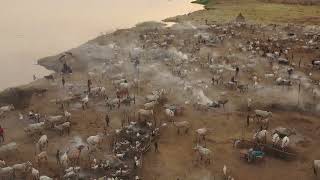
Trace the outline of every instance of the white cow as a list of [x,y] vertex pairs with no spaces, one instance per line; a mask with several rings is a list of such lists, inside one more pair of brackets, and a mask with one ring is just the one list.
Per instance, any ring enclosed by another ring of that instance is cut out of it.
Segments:
[[117,107],[120,108],[121,101],[120,97],[118,100],[118,98],[115,98],[111,99],[107,99],[106,102],[106,106],[109,107],[110,110]]
[[166,110],[165,108],[165,114],[169,117],[174,117],[175,115],[174,111],[172,111],[172,110],[167,108]]
[[81,100],[83,107],[84,109],[84,107],[88,107],[89,99],[89,95],[88,94],[83,98]]
[[48,116],[46,119],[51,122],[53,123],[58,122],[62,119],[63,119],[63,116],[61,115],[58,115],[54,116]]
[[46,151],[44,151],[42,152],[37,155],[36,154],[35,160],[39,167],[40,167],[41,164],[46,163],[47,163],[48,159],[48,156]]
[[17,174],[17,173],[22,174],[24,174],[28,172],[32,171],[32,163],[28,161],[28,162],[23,163],[19,164],[16,164],[11,167],[14,169],[14,173]]
[[11,167],[3,167],[5,168],[0,168],[0,177],[4,179],[10,180],[14,180],[14,169]]
[[206,163],[210,163],[211,159],[213,155],[212,151],[210,149],[202,147],[203,146],[198,145],[192,149],[194,149],[194,150],[198,152],[200,156],[200,160],[203,160],[204,159]]
[[29,124],[25,129],[24,127],[24,131],[29,135],[33,135],[34,134],[43,132],[45,128],[45,122],[41,122],[39,123]]
[[96,147],[100,147],[103,141],[103,137],[104,138],[102,134],[98,134],[99,135],[92,136],[90,136],[87,138],[87,142],[89,145],[90,146]]
[[47,149],[48,145],[48,139],[47,135],[42,135],[39,140],[38,139],[37,145],[40,151],[45,150]]
[[105,96],[106,95],[106,91],[105,87],[93,87],[90,92],[93,96]]
[[137,167],[141,167],[142,164],[140,163],[142,163],[141,160],[142,159],[139,159],[136,155],[134,158],[135,164]]
[[93,72],[88,72],[88,75],[89,77],[94,79],[97,75],[98,77],[97,73]]
[[66,151],[60,158],[60,162],[62,166],[62,167],[67,168],[69,163],[69,161],[68,156]]
[[111,80],[124,79],[125,75],[123,73],[119,73],[119,74],[114,75],[110,77]]
[[177,133],[179,134],[180,133],[180,129],[185,129],[185,133],[188,133],[189,129],[190,129],[191,125],[189,121],[181,121],[179,122],[173,122],[175,127],[177,128]]
[[39,180],[40,179],[40,175],[39,170],[38,170],[34,168],[33,167],[31,172],[32,176],[32,179],[35,180]]
[[173,117],[175,116],[174,110],[173,112],[172,110],[167,108],[166,110],[165,108],[165,113],[167,117],[168,117],[170,121],[173,121]]
[[260,143],[266,143],[267,139],[267,135],[268,131],[266,130],[262,130],[260,131],[255,133],[253,137],[254,140]]
[[255,113],[255,117],[259,118],[263,118],[264,119],[265,118],[272,117],[272,112],[268,111],[260,110],[256,110],[254,111]]
[[47,176],[40,176],[40,180],[53,180],[53,179]]
[[147,95],[146,97],[146,101],[150,102],[159,100],[160,96],[156,94],[154,95]]
[[122,83],[126,83],[128,81],[125,79],[121,79],[117,80],[113,80],[112,84],[113,82],[113,85],[118,86]]
[[223,169],[223,173],[225,180],[227,177],[227,167],[228,166],[224,165]]
[[69,122],[65,122],[63,123],[58,125],[54,125],[54,130],[55,128],[58,132],[59,130],[60,135],[63,135],[65,131],[69,134],[70,132],[71,123]]
[[290,142],[289,137],[286,136],[282,139],[281,146],[282,149],[286,149],[288,146]]
[[290,86],[292,85],[292,81],[285,79],[284,79],[280,77],[276,79],[276,83],[277,85]]
[[153,102],[149,102],[144,104],[144,108],[147,110],[154,109],[154,107],[159,103],[156,101],[151,101]]
[[153,116],[154,113],[153,110],[149,110],[142,109],[138,110],[138,112],[139,118],[141,116],[148,117]]
[[199,129],[198,129],[194,132],[196,132],[197,140],[198,141],[200,141],[201,136],[203,140],[205,140],[205,136],[211,132],[213,131],[207,128],[201,128]]
[[272,140],[273,146],[277,146],[280,141],[280,136],[276,133],[274,133],[272,137]]
[[119,89],[129,89],[131,85],[129,83],[123,82],[119,84]]
[[66,111],[64,111],[64,115],[67,121],[69,121],[71,118],[72,114],[70,112]]
[[5,113],[3,112],[13,111],[15,109],[13,105],[12,104],[10,105],[0,107],[0,114]]
[[274,78],[275,76],[275,74],[271,73],[269,74],[265,74],[264,76],[266,79],[270,78]]
[[55,124],[60,124],[65,122],[66,120],[67,119],[63,118],[65,116],[59,115],[55,116],[50,116],[46,117],[45,123],[47,127],[54,127]]
[[65,170],[65,175],[62,177],[65,179],[77,179],[79,175],[80,169],[80,167],[71,167]]
[[0,156],[6,155],[17,151],[17,144],[14,142],[13,142],[0,146]]

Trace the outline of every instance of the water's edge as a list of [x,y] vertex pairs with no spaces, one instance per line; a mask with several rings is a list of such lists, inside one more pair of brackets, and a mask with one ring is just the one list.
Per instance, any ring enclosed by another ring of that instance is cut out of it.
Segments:
[[[40,85],[35,85],[35,81],[31,81],[31,82],[24,84],[12,87],[5,88],[5,89],[0,91],[0,105],[14,104],[17,108],[23,108],[28,107],[30,98],[34,95],[32,94],[45,92],[47,89],[44,87]],[[77,47],[62,52],[52,56],[48,56],[41,58],[37,60],[37,65],[41,66],[50,71],[52,71],[52,73],[57,73],[61,70],[58,62],[59,56],[60,58],[63,53],[71,51],[91,42],[95,40],[101,36],[98,36],[88,41],[87,42],[82,44]],[[162,21],[161,23],[178,23],[178,22],[169,19],[174,19],[175,15],[174,17],[170,17],[163,20]],[[106,35],[110,35],[118,31],[125,30],[130,31],[132,30],[136,27],[135,26],[125,29],[119,29],[115,31],[111,32],[110,32]],[[42,77],[37,79],[37,81],[40,81],[44,79],[44,77]],[[146,22],[142,22],[140,23],[144,23]],[[176,15],[179,16],[181,15]]]

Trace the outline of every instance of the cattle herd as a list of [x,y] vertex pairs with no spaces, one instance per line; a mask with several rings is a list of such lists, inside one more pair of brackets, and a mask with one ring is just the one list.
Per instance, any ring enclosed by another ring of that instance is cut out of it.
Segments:
[[[199,168],[211,171],[210,179],[220,176],[224,179],[250,179],[250,173],[263,172],[263,165],[257,161],[249,161],[262,168],[254,172],[240,168],[250,166],[237,158],[239,150],[246,150],[246,157],[259,157],[273,166],[277,166],[278,160],[286,160],[288,170],[294,170],[296,162],[300,160],[307,164],[299,175],[305,179],[320,176],[320,155],[315,148],[319,141],[313,137],[320,133],[317,128],[320,123],[309,119],[318,117],[320,93],[320,29],[317,27],[292,25],[258,25],[232,22],[227,24],[202,25],[187,23],[176,24],[170,27],[155,23],[140,25],[128,30],[119,30],[111,34],[102,35],[91,41],[60,56],[50,57],[40,64],[51,68],[57,72],[31,83],[31,87],[46,88],[46,92],[41,95],[34,94],[30,99],[28,107],[17,108],[18,104],[2,103],[0,110],[1,124],[4,128],[4,140],[0,147],[0,179],[31,179],[35,180],[64,179],[92,179],[121,180],[156,179],[155,173],[166,167],[159,165],[148,166],[156,162],[165,162],[165,157],[178,150],[180,146],[186,148],[179,153],[185,157],[177,160],[178,156],[169,158],[168,168],[177,161],[189,160],[188,154],[192,154],[190,163],[180,164],[178,170],[171,168],[176,174],[170,174],[167,168],[158,179],[203,179],[201,175],[194,177],[190,174],[201,172]],[[193,169],[184,176],[180,172],[184,165]],[[59,68],[66,66],[73,70],[65,72]],[[304,129],[303,120],[307,121],[306,125],[313,134]],[[175,148],[171,148],[170,141],[174,141]],[[295,116],[299,116],[301,121],[296,120]],[[66,82],[61,84],[62,76]],[[314,153],[302,154],[307,151]],[[266,168],[268,172],[273,170]]]

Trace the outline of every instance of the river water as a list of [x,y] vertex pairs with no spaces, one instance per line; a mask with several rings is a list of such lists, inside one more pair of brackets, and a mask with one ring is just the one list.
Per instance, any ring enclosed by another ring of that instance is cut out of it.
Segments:
[[140,22],[154,20],[159,21],[165,18],[181,14],[185,14],[202,8],[201,6],[189,3],[189,0],[0,0],[0,90],[11,87],[27,83],[33,81],[33,75],[40,77],[49,73],[45,68],[34,64],[39,58],[56,54],[67,50],[77,46],[97,36],[102,33],[114,31],[119,28],[124,28],[131,27]]

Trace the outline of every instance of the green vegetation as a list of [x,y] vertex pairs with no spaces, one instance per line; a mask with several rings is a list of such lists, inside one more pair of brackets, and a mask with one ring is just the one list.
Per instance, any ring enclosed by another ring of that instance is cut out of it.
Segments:
[[195,3],[199,4],[206,5],[208,4],[210,0],[195,0],[197,1],[193,1],[190,3]]
[[189,15],[179,16],[172,18],[166,19],[169,21],[177,21],[190,20],[194,21],[203,22],[206,20],[210,23],[211,22],[228,22],[234,20],[239,13],[242,13],[248,22],[263,23],[288,23],[311,24],[315,24],[320,25],[320,5],[309,6],[297,5],[292,5],[276,3],[268,3],[256,0],[225,0],[223,1],[209,0],[208,4],[204,7],[208,10],[203,10],[194,12]]

